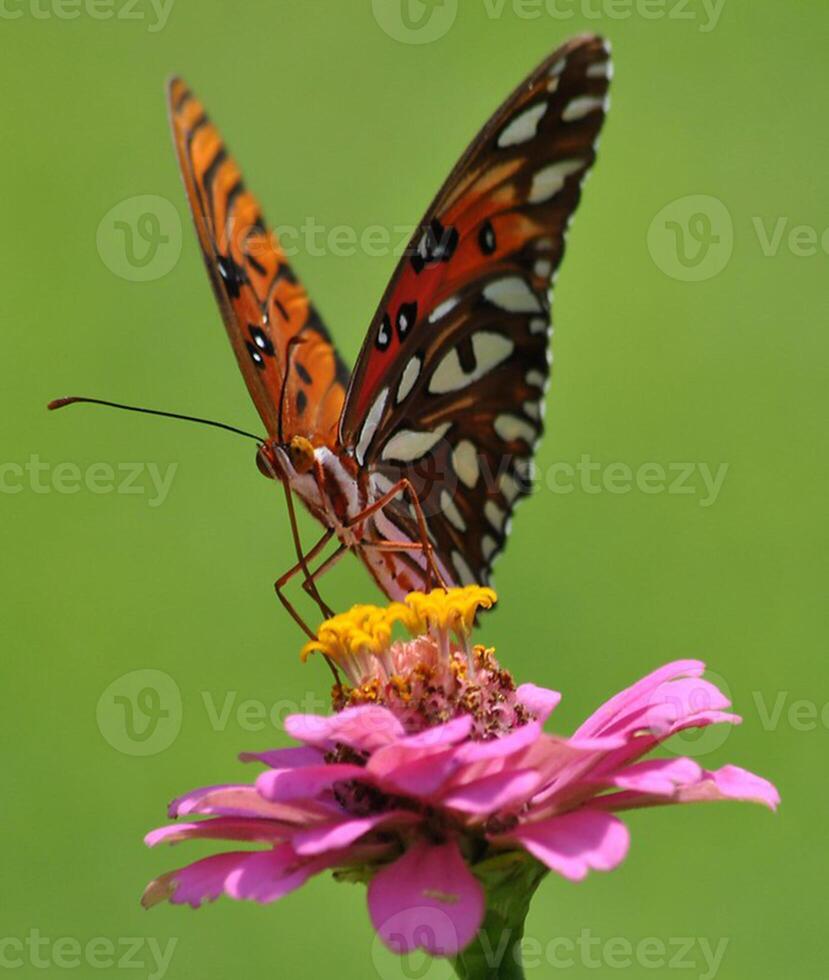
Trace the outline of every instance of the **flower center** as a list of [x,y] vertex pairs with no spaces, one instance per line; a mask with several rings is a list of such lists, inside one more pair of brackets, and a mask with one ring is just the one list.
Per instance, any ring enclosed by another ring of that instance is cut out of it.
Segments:
[[[335,711],[356,705],[379,704],[390,708],[410,734],[438,725],[464,713],[474,719],[472,739],[485,740],[500,737],[533,718],[531,712],[518,700],[512,676],[498,664],[492,649],[470,644],[470,635],[478,609],[489,609],[497,601],[494,591],[476,586],[410,594],[403,603],[394,603],[388,607],[356,606],[347,613],[331,618],[321,626],[318,638],[304,647],[303,657],[319,651],[331,658],[344,672],[348,682],[335,687],[332,698]],[[398,623],[408,631],[410,639],[394,640],[393,632]]]

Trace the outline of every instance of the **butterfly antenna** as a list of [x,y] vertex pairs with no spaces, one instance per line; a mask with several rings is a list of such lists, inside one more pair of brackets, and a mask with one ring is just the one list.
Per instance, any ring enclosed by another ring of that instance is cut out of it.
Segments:
[[288,342],[286,349],[286,369],[284,378],[281,387],[279,401],[278,424],[278,438],[280,443],[284,444],[284,434],[283,421],[288,382],[292,365],[292,355],[295,348],[300,344],[305,343],[304,339],[298,336],[294,336]]
[[253,440],[262,445],[265,440],[261,437],[231,425],[209,419],[182,414],[156,410],[93,398],[72,396],[53,400],[47,406],[49,410],[56,410],[74,404],[93,404],[127,411],[196,423],[230,432]]

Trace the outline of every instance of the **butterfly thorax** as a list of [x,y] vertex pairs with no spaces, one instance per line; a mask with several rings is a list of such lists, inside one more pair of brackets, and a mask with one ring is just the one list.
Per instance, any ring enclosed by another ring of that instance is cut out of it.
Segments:
[[370,502],[368,493],[359,477],[359,470],[352,455],[344,450],[338,452],[326,446],[313,446],[306,438],[295,436],[288,444],[270,441],[261,446],[257,456],[258,467],[266,476],[287,482],[291,489],[302,501],[314,517],[336,532],[342,543],[353,546],[360,540],[363,530],[361,524],[352,524]]

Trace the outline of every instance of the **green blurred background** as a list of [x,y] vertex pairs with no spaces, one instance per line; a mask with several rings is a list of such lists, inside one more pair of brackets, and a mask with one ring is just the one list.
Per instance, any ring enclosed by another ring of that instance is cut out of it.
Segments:
[[[599,160],[574,227],[556,295],[556,366],[539,472],[562,463],[619,464],[640,476],[627,493],[541,490],[522,507],[496,577],[502,604],[480,629],[515,675],[565,692],[556,725],[566,733],[607,696],[668,658],[702,656],[746,716],[742,728],[681,746],[710,767],[734,760],[775,780],[784,798],[779,815],[740,805],[633,813],[631,854],[621,870],[575,885],[550,876],[536,898],[527,931],[543,945],[560,936],[583,945],[542,954],[528,976],[825,977],[829,699],[825,662],[827,282],[829,208],[822,190],[829,151],[825,54],[829,7],[794,1],[560,0],[553,4],[445,0],[420,36],[402,31],[400,0],[174,0],[165,20],[147,3],[7,0],[0,18],[3,58],[3,287],[2,481],[5,845],[0,975],[121,976],[106,950],[143,936],[130,976],[159,976],[147,939],[173,950],[169,978],[246,976],[444,977],[446,965],[401,964],[374,943],[361,889],[320,878],[276,907],[221,902],[196,912],[166,906],[145,914],[137,902],[146,880],[204,852],[195,847],[149,853],[140,842],[175,794],[198,785],[249,777],[235,753],[283,742],[261,713],[321,704],[329,680],[319,663],[299,664],[300,635],[275,601],[270,583],[293,560],[283,502],[254,466],[254,447],[231,436],[185,425],[85,408],[47,415],[48,399],[77,392],[205,415],[259,430],[207,284],[168,135],[162,83],[170,72],[183,73],[221,127],[273,223],[299,227],[310,217],[325,229],[412,226],[476,129],[514,84],[557,44],[581,30],[601,31],[613,40],[617,76]],[[397,259],[360,248],[301,248],[294,261],[350,363]],[[132,221],[140,253],[144,195],[158,196],[164,245],[147,266],[129,262],[113,221]],[[326,580],[326,596],[338,609],[377,594],[353,558]],[[113,698],[155,687],[168,714],[155,729],[138,710],[134,738]],[[690,493],[668,492],[639,468],[694,463]],[[136,492],[106,492],[107,471],[142,463]],[[148,463],[173,476],[167,495],[153,491]],[[701,473],[726,465],[720,491],[706,494]],[[702,949],[724,941],[724,958],[710,969]],[[619,967],[619,938],[640,951]]]

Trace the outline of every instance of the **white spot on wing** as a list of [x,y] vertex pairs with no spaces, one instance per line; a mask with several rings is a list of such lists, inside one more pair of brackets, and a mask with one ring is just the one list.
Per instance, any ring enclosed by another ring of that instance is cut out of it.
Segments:
[[503,473],[499,481],[499,489],[509,505],[512,506],[515,501],[519,496],[521,492],[521,488],[514,478],[508,473]]
[[532,483],[535,473],[535,465],[534,460],[530,457],[519,457],[514,460],[513,467],[516,473],[525,485]]
[[461,389],[483,377],[490,371],[510,357],[514,350],[513,340],[497,332],[481,331],[472,335],[470,339],[475,359],[475,368],[469,373],[464,372],[457,349],[453,348],[446,354],[435,370],[429,383],[429,391],[435,394],[443,394]]
[[525,379],[529,386],[537,387],[543,389],[545,388],[547,380],[545,376],[541,371],[531,370],[527,372]]
[[565,159],[549,165],[541,169],[534,175],[530,194],[528,199],[531,204],[538,204],[547,202],[563,189],[566,178],[576,173],[585,167],[585,161],[580,159]]
[[550,68],[548,73],[549,77],[553,77],[558,78],[563,72],[566,66],[566,58],[560,58]]
[[545,259],[539,259],[534,266],[534,272],[537,277],[547,280],[551,278],[553,269],[552,262]]
[[364,463],[365,455],[375,435],[384,411],[389,392],[388,388],[381,391],[367,414],[356,449],[356,458],[361,467]]
[[440,304],[433,310],[428,319],[430,323],[435,323],[450,313],[454,308],[460,304],[460,297],[453,297]]
[[593,64],[587,69],[586,78],[604,78],[610,81],[613,77],[613,67],[612,62],[608,61]]
[[[394,483],[384,474],[374,471],[371,475],[371,482],[372,486],[375,491],[378,498],[382,497],[389,493],[394,488]],[[404,492],[401,489],[400,493]]]
[[535,428],[524,420],[516,416],[508,414],[501,414],[495,419],[494,426],[496,432],[502,440],[509,442],[521,439],[533,446],[537,434]]
[[535,335],[547,333],[548,332],[550,325],[547,319],[541,318],[533,318],[530,322],[529,327],[530,333]]
[[467,530],[466,522],[448,491],[443,490],[440,499],[442,512],[449,522],[459,531],[463,533]]
[[480,470],[476,446],[468,440],[461,440],[453,451],[452,462],[455,471],[458,477],[464,485],[471,489],[475,487],[480,477]]
[[507,516],[506,512],[491,500],[487,500],[484,509],[484,515],[489,524],[499,532],[502,532]]
[[486,300],[508,312],[523,313],[542,312],[544,306],[525,280],[517,276],[511,276],[494,281],[484,288],[483,294]]
[[476,584],[474,575],[471,569],[461,553],[456,550],[452,552],[452,562],[460,579],[461,584],[466,585],[471,585]]
[[545,404],[542,402],[537,402],[527,401],[523,403],[523,410],[527,416],[537,421],[543,420]]
[[606,108],[606,101],[604,98],[591,96],[581,96],[572,100],[565,108],[562,114],[562,120],[565,122],[574,122],[582,119],[594,110]]
[[406,366],[402,375],[397,394],[396,400],[399,405],[410,393],[419,376],[421,368],[421,362],[420,358],[416,356],[411,359]]
[[496,540],[490,536],[487,535],[483,537],[481,544],[483,556],[486,562],[490,562],[498,549],[498,544]]
[[422,457],[432,450],[444,437],[450,428],[452,423],[446,423],[431,431],[400,430],[389,440],[383,449],[382,454],[383,459],[401,462],[411,462]]
[[548,105],[545,101],[532,106],[512,120],[502,131],[499,136],[497,145],[502,148],[522,144],[536,138],[539,123],[547,111]]

